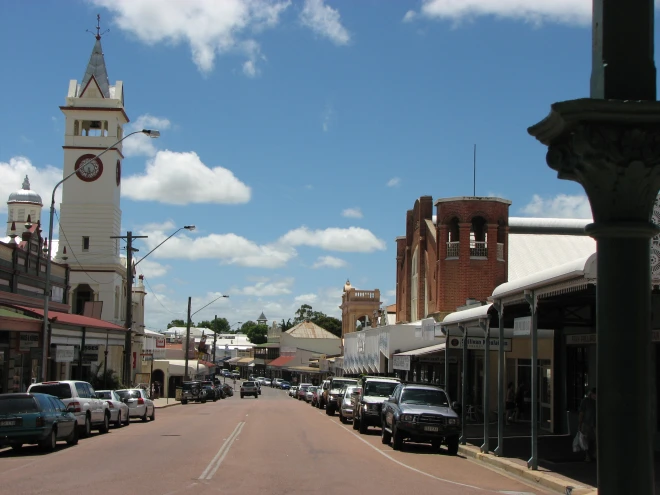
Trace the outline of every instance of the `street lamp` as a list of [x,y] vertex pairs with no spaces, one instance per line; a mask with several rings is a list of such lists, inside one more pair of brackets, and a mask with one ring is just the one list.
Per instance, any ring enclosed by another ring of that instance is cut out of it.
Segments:
[[[54,216],[55,210],[55,194],[57,189],[62,183],[78,173],[80,169],[76,169],[56,184],[52,192],[49,222],[49,226],[48,241],[46,253],[46,269],[44,295],[43,330],[42,359],[42,381],[47,381],[47,369],[49,345],[50,341],[48,319],[49,301],[51,294],[50,282],[51,272],[52,244]],[[142,130],[131,132],[98,154],[84,165],[80,168],[90,167],[102,155],[119,144],[130,136],[141,133],[153,138],[161,137],[159,130],[143,129]],[[83,352],[82,348],[79,352]]]
[[200,308],[198,310],[191,314],[191,297],[188,298],[187,321],[186,335],[185,354],[185,362],[184,381],[188,381],[189,377],[188,370],[190,336],[191,318],[200,311],[216,301],[222,298],[228,298],[228,295],[221,295]]
[[139,260],[135,263],[135,266],[145,259],[148,256],[168,240],[182,230],[194,231],[196,227],[195,225],[187,225],[178,229],[164,240],[160,243],[144,256]]

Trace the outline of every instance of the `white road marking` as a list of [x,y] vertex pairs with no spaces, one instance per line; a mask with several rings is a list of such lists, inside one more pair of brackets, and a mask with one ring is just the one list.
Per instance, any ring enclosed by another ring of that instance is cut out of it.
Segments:
[[246,422],[239,422],[237,426],[229,437],[225,441],[215,456],[198,479],[203,480],[210,480],[217,471],[227,454],[231,446],[240,433]]
[[[347,432],[364,443],[375,451],[397,464],[412,471],[417,473],[439,481],[480,491],[492,493],[513,494],[527,495],[528,492],[512,492],[492,490],[476,486],[466,484],[438,477],[408,465],[396,459],[387,453],[379,449],[357,434],[352,432],[347,428],[329,418],[328,418],[330,422],[338,426],[343,430]],[[528,495],[536,495],[533,493],[529,493]]]

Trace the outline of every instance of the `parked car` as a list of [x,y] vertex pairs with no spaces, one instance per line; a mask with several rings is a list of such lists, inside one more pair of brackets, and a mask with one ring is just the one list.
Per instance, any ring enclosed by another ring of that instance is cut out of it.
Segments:
[[382,427],[381,414],[382,404],[393,392],[396,387],[401,381],[397,378],[382,377],[372,376],[361,377],[358,385],[360,392],[354,396],[355,403],[353,409],[353,430],[359,430],[360,434],[365,434],[370,426]]
[[200,402],[205,403],[207,399],[207,394],[206,390],[204,390],[200,381],[188,381],[182,383],[181,400],[181,404],[185,405],[189,402]]
[[265,386],[272,386],[272,380],[269,378],[264,378],[263,382],[261,383]]
[[331,380],[324,380],[321,384],[319,388],[318,396],[317,400],[316,407],[320,409],[323,409],[326,404],[326,399],[327,391],[330,381]]
[[312,407],[316,407],[318,400],[319,393],[322,391],[320,387],[316,386],[312,392],[312,396],[310,401],[309,402]]
[[72,380],[60,380],[30,384],[27,393],[43,393],[57,397],[67,406],[72,405],[77,421],[80,436],[84,438],[90,435],[92,429],[96,429],[103,434],[109,432],[110,414],[109,407],[106,401],[98,398],[92,386],[88,382]]
[[148,397],[147,392],[143,389],[124,389],[116,391],[117,395],[128,405],[130,417],[139,417],[144,423],[149,419],[155,422],[155,403]]
[[0,446],[9,444],[13,450],[20,450],[24,444],[38,444],[43,450],[50,451],[55,449],[57,441],[64,440],[70,445],[76,445],[78,441],[78,432],[77,421],[74,411],[76,407],[72,404],[66,406],[62,400],[50,395],[39,393],[11,393],[0,395]]
[[383,445],[391,442],[394,450],[401,450],[405,441],[409,440],[414,442],[431,443],[434,449],[439,449],[442,444],[446,444],[450,455],[456,455],[458,451],[460,430],[460,419],[456,411],[461,405],[455,402],[451,407],[449,398],[443,389],[434,385],[408,384],[401,383],[396,387],[391,397],[384,401],[382,409],[382,430],[381,437]]
[[298,386],[291,386],[288,392],[288,394],[290,397],[297,398],[297,394]]
[[220,399],[225,398],[225,395],[221,388],[217,387],[212,381],[203,381],[201,386],[207,390],[207,397],[214,402]]
[[339,414],[339,418],[342,423],[346,424],[354,419],[354,404],[355,396],[359,394],[360,388],[359,386],[347,386],[344,390],[344,394],[341,399],[341,403],[338,410]]
[[240,396],[242,400],[246,396],[253,396],[257,399],[259,394],[258,389],[256,383],[252,381],[246,381],[242,383],[240,390]]
[[225,395],[225,397],[230,397],[234,395],[234,391],[232,386],[229,384],[225,383],[220,385]]
[[317,386],[309,386],[305,394],[304,400],[308,403],[312,402],[313,397],[317,390]]
[[284,380],[279,383],[278,388],[282,389],[283,390],[287,390],[287,391],[291,388],[291,384],[287,381],[284,381]]
[[122,401],[115,391],[111,390],[97,390],[96,393],[99,398],[106,400],[110,411],[110,421],[117,427],[130,424],[130,414],[128,405]]
[[324,391],[324,400],[326,408],[326,415],[333,416],[335,412],[339,407],[344,388],[351,385],[357,385],[357,379],[353,379],[341,377],[333,377],[328,381],[327,387]]
[[283,380],[282,378],[276,378],[272,380],[271,387],[276,388],[281,388],[280,385]]
[[297,392],[296,393],[296,398],[299,400],[305,400],[305,396],[308,388],[313,385],[310,383],[301,383],[298,388]]

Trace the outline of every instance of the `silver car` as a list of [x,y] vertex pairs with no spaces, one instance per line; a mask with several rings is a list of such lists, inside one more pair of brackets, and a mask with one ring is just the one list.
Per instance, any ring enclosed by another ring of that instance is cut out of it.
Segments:
[[96,394],[98,398],[106,400],[110,411],[110,422],[114,424],[117,427],[130,424],[130,417],[129,406],[121,400],[121,399],[114,390],[97,390]]
[[354,411],[353,394],[359,392],[360,387],[356,386],[347,386],[344,390],[339,411],[339,418],[341,422],[345,424],[349,423],[353,419]]
[[146,390],[137,388],[139,389],[129,389],[117,390],[116,392],[123,402],[127,404],[129,408],[129,417],[139,417],[144,423],[149,419],[154,422],[155,418],[155,406],[153,401],[148,396]]

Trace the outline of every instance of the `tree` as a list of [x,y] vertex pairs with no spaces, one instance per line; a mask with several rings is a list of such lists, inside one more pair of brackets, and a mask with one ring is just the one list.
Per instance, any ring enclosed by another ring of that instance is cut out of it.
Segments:
[[294,326],[294,323],[291,322],[291,319],[289,319],[285,322],[283,318],[280,326],[281,326],[282,333],[288,330]]
[[298,324],[304,321],[312,318],[313,314],[311,306],[307,304],[303,304],[295,313],[296,315],[294,319],[294,324]]
[[243,324],[241,328],[242,333],[246,334],[251,343],[258,344],[266,343],[267,341],[268,326],[264,324],[258,324],[252,321],[248,321]]
[[[174,327],[186,327],[187,325],[185,321],[181,319],[174,319],[176,320],[172,320],[167,326],[168,329]],[[195,326],[192,324],[191,322],[191,326]]]
[[215,318],[212,320],[206,320],[201,322],[196,325],[199,327],[212,329],[211,330],[215,333],[219,334],[224,333],[229,333],[230,326],[228,320],[225,318]]
[[[313,308],[307,304],[303,304],[295,313],[294,325],[302,322],[308,320],[321,327],[338,337],[341,337],[342,331],[342,324],[341,320],[318,311],[313,311]],[[285,330],[283,321],[283,331]]]

